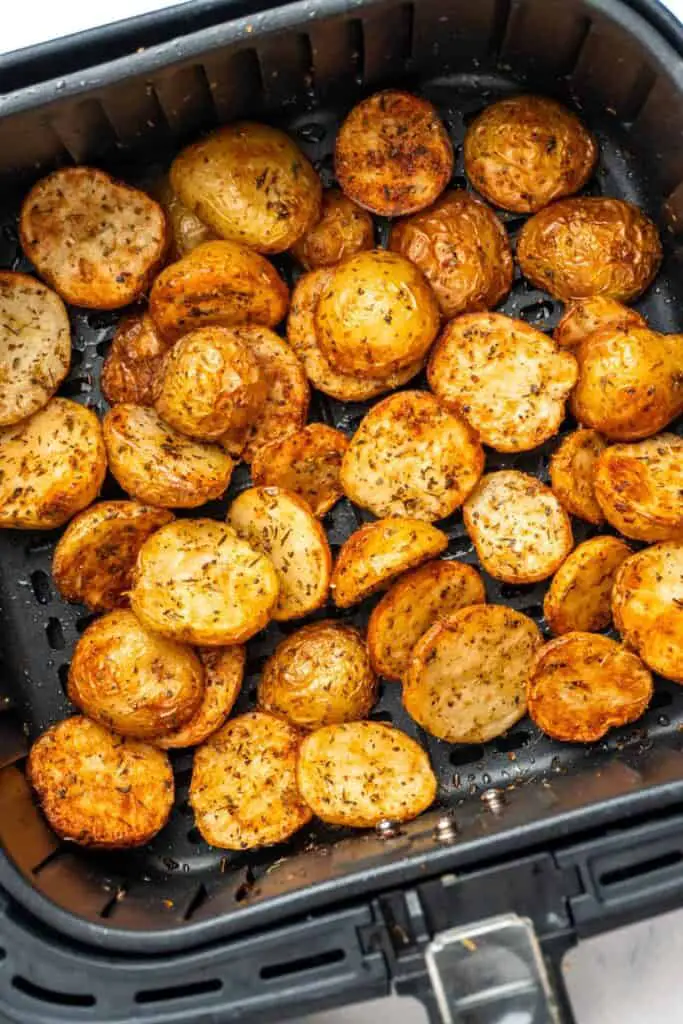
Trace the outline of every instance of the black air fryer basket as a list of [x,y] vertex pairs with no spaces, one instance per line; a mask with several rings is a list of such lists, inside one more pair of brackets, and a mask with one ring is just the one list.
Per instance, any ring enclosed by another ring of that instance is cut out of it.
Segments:
[[[63,691],[73,645],[92,617],[58,599],[49,574],[55,533],[0,533],[0,638],[2,642],[0,736],[0,1006],[11,1020],[278,1020],[313,1009],[397,989],[422,995],[435,1013],[423,952],[434,933],[510,911],[530,920],[551,969],[575,938],[679,904],[683,897],[683,687],[658,679],[653,703],[641,721],[592,746],[554,743],[525,719],[503,737],[484,746],[451,746],[426,735],[403,713],[398,685],[385,683],[372,718],[393,722],[425,745],[440,781],[436,808],[401,829],[367,834],[311,826],[283,846],[242,855],[211,849],[199,838],[187,802],[191,755],[173,755],[178,795],[170,823],[147,848],[113,854],[91,853],[57,841],[34,804],[24,773],[27,742],[72,710]],[[683,332],[683,34],[665,10],[649,0],[323,0],[285,4],[270,10],[227,1],[191,4],[0,59],[0,266],[31,270],[18,247],[17,204],[31,182],[56,165],[91,162],[145,187],[183,144],[216,125],[244,115],[268,120],[289,130],[329,185],[333,182],[333,140],[341,119],[356,100],[381,86],[402,85],[432,99],[445,121],[456,151],[455,185],[463,185],[462,140],[468,121],[491,100],[526,89],[554,95],[575,107],[600,139],[600,163],[585,193],[619,196],[643,207],[660,225],[666,252],[663,270],[637,306],[657,330]],[[103,412],[98,375],[118,315],[72,309],[73,369],[61,393]],[[549,332],[557,324],[561,305],[518,276],[502,310]],[[522,610],[541,623],[544,586],[514,587],[486,579],[489,599]],[[250,643],[241,711],[253,704],[256,679],[266,657],[288,628],[274,624]],[[315,395],[311,416],[352,433],[368,407]],[[516,467],[547,478],[548,446],[520,455],[487,454],[487,468]],[[343,501],[326,518],[334,551],[364,516]],[[452,557],[475,560],[459,513],[445,522]],[[372,601],[342,617],[365,626]],[[513,241],[525,218],[507,213],[504,218]],[[249,484],[247,472],[238,472],[228,497]],[[277,264],[291,283],[297,271],[285,256]],[[591,526],[575,521],[576,540],[590,536]]]

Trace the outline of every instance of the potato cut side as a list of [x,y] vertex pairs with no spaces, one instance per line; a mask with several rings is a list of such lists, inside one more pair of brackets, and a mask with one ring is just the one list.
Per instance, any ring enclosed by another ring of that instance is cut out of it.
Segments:
[[559,635],[573,631],[597,632],[610,625],[612,616],[611,607],[612,590],[616,574],[620,566],[632,553],[627,544],[620,539],[608,536],[601,536],[587,540],[570,553],[553,578],[544,600],[544,613],[546,621],[552,632]]
[[655,633],[660,619],[675,611],[683,609],[683,543],[658,543],[634,554],[623,563],[616,576],[612,597],[612,608],[615,625],[627,645],[640,652],[645,649],[649,636]]
[[604,522],[605,517],[595,495],[594,476],[598,458],[608,445],[598,432],[590,429],[578,429],[564,437],[552,456],[550,464],[550,478],[553,492],[567,511],[584,520],[599,525]]
[[374,245],[374,227],[372,217],[363,209],[337,189],[328,189],[323,193],[321,218],[291,247],[291,252],[306,270],[334,266],[360,251],[372,249]]
[[112,344],[105,358],[100,377],[101,391],[110,405],[126,402],[142,405],[153,405],[158,392],[166,353],[171,345],[160,334],[148,312],[127,316],[118,323]]
[[643,316],[634,310],[613,299],[603,296],[595,296],[570,302],[553,333],[553,337],[560,347],[572,349],[576,349],[584,339],[604,327],[626,327],[631,326],[647,328],[647,323]]
[[646,636],[641,655],[644,661],[652,670],[673,681],[683,684],[683,608],[677,607],[659,616],[654,627]]
[[170,256],[175,260],[185,256],[201,243],[217,239],[216,233],[185,205],[178,196],[171,185],[169,176],[167,175],[157,181],[149,191],[159,203],[166,213],[171,236]]
[[315,516],[321,519],[343,494],[340,478],[342,458],[349,445],[348,439],[339,431],[320,423],[312,423],[297,432],[290,434],[281,440],[272,442],[257,449],[251,465],[251,476],[255,485],[270,487],[282,487],[306,501]]
[[154,745],[162,749],[176,749],[197,746],[223,726],[231,711],[239,695],[243,679],[245,660],[245,648],[240,645],[222,648],[200,648],[198,652],[204,670],[205,686],[203,697],[198,709],[184,725],[162,737],[153,739]]

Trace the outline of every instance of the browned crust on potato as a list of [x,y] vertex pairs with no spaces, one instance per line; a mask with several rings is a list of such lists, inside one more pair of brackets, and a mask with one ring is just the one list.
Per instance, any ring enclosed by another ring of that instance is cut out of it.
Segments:
[[634,554],[624,561],[617,573],[612,593],[612,609],[615,625],[626,644],[642,654],[648,644],[648,637],[656,633],[661,619],[665,618],[670,612],[680,612],[683,608],[683,543],[658,543]]
[[253,483],[258,486],[283,488],[295,494],[307,503],[316,517],[322,518],[344,494],[340,480],[340,469],[343,455],[348,449],[349,441],[340,431],[320,423],[312,423],[296,432],[258,448],[251,463],[251,475]]
[[174,749],[191,747],[200,744],[224,725],[239,695],[243,679],[246,653],[244,646],[237,645],[223,648],[199,648],[198,653],[204,670],[205,686],[201,704],[192,717],[182,726],[176,730],[153,740],[154,745],[162,749]]
[[601,435],[592,429],[578,429],[564,437],[552,456],[549,467],[552,490],[569,513],[597,525],[603,523],[605,518],[596,498],[593,479],[598,457],[607,446]]
[[610,625],[612,616],[611,605],[612,588],[618,568],[632,552],[625,542],[615,537],[601,536],[587,540],[570,553],[553,578],[544,600],[543,610],[546,621],[552,632],[557,635],[574,631],[597,632]]
[[574,349],[587,337],[603,327],[636,327],[647,328],[647,323],[644,317],[636,311],[611,298],[600,295],[570,302],[567,306],[553,333],[553,337],[560,347]]
[[107,353],[101,370],[100,383],[102,393],[110,405],[126,402],[142,405],[153,405],[157,394],[166,354],[170,343],[162,338],[149,314],[144,311],[124,318],[118,324],[111,347]]
[[328,189],[323,192],[321,218],[291,247],[291,252],[306,270],[311,270],[334,266],[360,251],[372,249],[374,245],[374,226],[371,216],[338,189]]
[[683,684],[683,609],[678,607],[663,614],[657,619],[655,628],[647,634],[643,647],[640,653],[643,660],[652,670],[673,681]]

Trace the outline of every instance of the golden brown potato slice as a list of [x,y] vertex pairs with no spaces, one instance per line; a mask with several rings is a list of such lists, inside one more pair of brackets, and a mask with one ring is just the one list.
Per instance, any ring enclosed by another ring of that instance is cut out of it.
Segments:
[[201,743],[223,726],[235,703],[240,691],[244,674],[245,650],[243,646],[238,645],[224,648],[200,648],[198,652],[204,669],[205,689],[199,708],[183,726],[159,738],[154,738],[153,744],[162,749],[175,749],[195,746]]
[[66,376],[71,362],[71,338],[69,321],[66,309],[60,297],[40,282],[26,274],[9,271],[0,271],[0,427],[17,423],[45,406]]
[[169,230],[164,211],[149,195],[114,179],[101,170],[89,167],[65,167],[36,182],[22,204],[19,227],[22,247],[43,278],[70,304],[94,309],[116,309],[131,303],[145,292],[165,257],[169,242]]
[[669,679],[679,683],[683,683],[683,607],[678,607],[661,615],[657,620],[655,626],[646,636],[643,648],[640,652],[644,662],[654,671]]
[[361,422],[342,461],[341,482],[345,493],[354,503],[371,511],[377,516],[406,516],[427,521],[439,520],[453,513],[473,490],[484,469],[484,453],[476,435],[461,417],[443,409],[432,395],[418,391],[405,391],[389,396],[372,408]]
[[128,605],[128,593],[132,584],[132,574],[140,547],[153,532],[173,519],[173,515],[166,510],[125,501],[105,501],[93,505],[74,518],[60,539],[55,549],[52,566],[53,579],[62,597],[68,601],[84,604],[97,613]]
[[395,223],[391,231],[388,248],[404,256],[420,268],[434,290],[442,314],[447,320],[463,312],[493,308],[510,290],[513,273],[513,262],[506,230],[491,209],[465,189],[447,191],[428,209]]
[[427,809],[436,798],[437,782],[426,753],[417,743],[400,730],[382,723],[361,721],[327,726],[312,733],[303,740],[299,754],[297,778],[302,797],[320,819],[330,824],[369,829],[384,820],[399,822],[411,820]]
[[612,525],[627,537],[643,541],[683,540],[683,438],[671,433],[664,433],[635,444],[619,444],[609,447],[599,456],[594,475],[594,484],[596,496],[606,518]]
[[37,793],[44,813],[51,827],[62,838],[95,848],[125,848],[143,845],[152,839],[167,822],[175,795],[172,769],[167,755],[149,744],[118,736],[106,728],[82,716],[74,716],[58,723],[42,734],[32,747],[27,764],[27,775]]
[[302,627],[281,642],[264,666],[258,692],[258,703],[262,709],[290,721],[293,725],[307,730],[365,718],[376,701],[377,685],[365,645],[358,631],[352,627],[328,620]]
[[107,464],[101,426],[95,414],[90,410],[70,400],[53,397],[46,406],[29,418],[15,425],[0,429],[0,527],[27,529],[52,529],[62,525],[96,499],[104,480]]
[[200,746],[195,754],[190,792],[190,799],[197,827],[205,840],[213,846],[226,849],[243,850],[263,847],[284,841],[310,820],[313,814],[298,792],[296,773],[301,733],[288,723],[267,713],[255,711],[232,720]]
[[280,487],[255,487],[242,492],[233,502],[228,511],[227,521],[254,549],[269,557],[279,578],[279,596],[272,615],[277,622],[302,617],[311,613],[325,603],[329,590],[331,567],[331,555],[325,532],[305,501]]
[[337,189],[328,189],[323,193],[321,218],[292,246],[291,252],[306,270],[311,270],[334,266],[360,251],[372,249],[374,245],[374,226],[371,216],[363,209]]
[[270,561],[237,535],[230,526],[207,519],[173,521],[151,536],[140,549],[131,596],[131,607],[142,623],[150,629],[176,640],[207,646],[225,646],[244,642],[265,626],[270,619],[278,597],[279,586],[277,574]]
[[632,555],[621,566],[616,576],[612,596],[612,611],[615,625],[627,645],[640,652],[646,649],[649,636],[656,633],[660,621],[670,613],[683,610],[683,543],[669,543],[656,544]]
[[590,197],[561,200],[538,212],[526,222],[520,234],[517,249],[517,259],[524,275],[536,286],[565,301],[601,295],[628,302],[640,295],[650,284],[658,271],[662,256],[661,242],[655,225],[640,208],[615,198]]
[[577,517],[598,525],[604,522],[604,516],[596,498],[593,479],[599,455],[605,450],[607,444],[598,432],[590,429],[578,429],[564,437],[552,456],[550,463],[550,474],[552,490],[566,510]]
[[368,648],[372,664],[376,672],[389,679],[400,680],[404,678],[413,649],[419,640],[436,621],[466,606],[486,603],[485,587],[479,573],[471,566],[456,561],[439,560],[429,562],[401,577],[380,600],[373,610],[368,625]]
[[445,188],[451,176],[453,167],[453,150],[447,133],[435,109],[428,101],[403,91],[389,89],[374,94],[355,106],[343,122],[337,136],[335,152],[335,172],[342,190],[353,200],[374,213],[390,217],[413,213],[431,204]]
[[570,553],[553,578],[544,600],[544,614],[547,623],[552,632],[558,635],[573,631],[594,632],[607,628],[611,621],[611,598],[614,581],[618,568],[632,552],[626,543],[615,537],[601,536],[587,540]]
[[585,338],[604,327],[636,327],[647,328],[647,321],[636,311],[611,298],[598,295],[569,303],[553,334],[555,341],[563,348],[576,349]]
[[528,689],[528,708],[530,716],[540,729],[555,739],[568,742],[595,742],[605,735],[609,729],[627,724],[639,718],[647,708],[653,693],[652,677],[640,658],[610,638],[592,633],[570,632],[545,644],[536,657],[531,670]]
[[168,176],[163,176],[150,191],[153,196],[159,203],[166,213],[171,235],[170,256],[175,260],[182,258],[203,242],[215,240],[217,236],[211,228],[206,224],[181,201],[173,189]]
[[306,501],[315,516],[321,518],[344,495],[339,476],[342,458],[349,445],[348,439],[339,431],[320,423],[312,423],[280,440],[271,442],[257,450],[251,465],[251,476],[255,485],[284,488]]
[[464,506],[464,522],[483,568],[493,577],[508,583],[523,584],[537,582],[551,576],[563,562],[573,547],[573,537],[569,517],[552,491],[535,478],[515,470],[503,470],[485,475]]
[[229,484],[234,464],[231,458],[218,446],[194,441],[180,434],[164,422],[153,409],[122,402],[106,413],[103,423],[104,438],[111,472],[123,489],[131,496],[151,505],[170,508],[195,508],[223,495]]
[[487,445],[504,452],[526,451],[536,447],[556,433],[565,415],[565,403],[577,379],[577,363],[570,353],[559,350],[554,341],[528,325],[501,314],[481,312],[461,315],[447,325],[431,354],[428,369],[429,386],[445,406],[461,413]]
[[171,344],[162,338],[148,312],[132,315],[121,320],[117,327],[112,344],[105,358],[100,379],[102,393],[110,405],[126,402],[142,405],[153,405],[158,391],[166,353]]
[[348,607],[362,600],[392,581],[397,576],[442,553],[447,548],[448,538],[444,533],[431,525],[419,520],[407,518],[385,518],[365,525],[353,533],[342,546],[332,575],[331,587],[335,604],[341,608]]

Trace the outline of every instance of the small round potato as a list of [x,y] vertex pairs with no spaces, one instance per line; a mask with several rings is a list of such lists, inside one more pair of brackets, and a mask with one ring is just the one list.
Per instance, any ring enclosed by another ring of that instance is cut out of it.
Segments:
[[536,656],[531,671],[528,688],[528,709],[530,717],[543,732],[560,741],[591,743],[603,737],[610,728],[622,726],[638,719],[645,711],[654,692],[651,674],[639,658],[624,647],[608,637],[586,632],[570,632],[545,644]]
[[335,147],[335,172],[342,190],[353,200],[372,212],[383,216],[392,217],[414,213],[430,205],[448,185],[453,167],[453,149],[445,128],[435,109],[428,101],[406,92],[391,89],[379,92],[362,101],[353,108],[340,127]]
[[683,543],[660,543],[633,554],[621,566],[616,576],[612,594],[612,611],[615,625],[626,644],[642,654],[648,646],[649,638],[657,633],[660,621],[673,612],[681,613],[683,606]]
[[269,558],[279,579],[279,596],[272,613],[273,620],[284,621],[305,616],[322,606],[328,598],[332,560],[329,546],[325,532],[305,501],[290,492],[278,487],[255,487],[242,492],[233,502],[228,511],[227,521],[253,548]]
[[448,545],[448,537],[435,527],[420,520],[407,518],[385,518],[365,525],[353,533],[342,546],[332,575],[331,588],[335,604],[340,608],[345,608],[359,602],[391,582],[395,577],[442,553]]
[[165,176],[150,190],[152,195],[159,203],[166,213],[171,235],[170,257],[174,260],[179,259],[186,255],[203,242],[215,240],[217,236],[207,225],[182,202],[172,188],[169,177]]
[[626,537],[646,541],[683,540],[683,438],[671,433],[664,433],[635,444],[619,444],[609,447],[599,456],[594,475],[595,496],[607,520]]
[[116,309],[127,305],[144,294],[165,257],[169,242],[169,229],[164,212],[158,203],[143,192],[117,181],[101,170],[88,167],[65,167],[36,182],[22,204],[19,227],[22,247],[43,278],[70,304],[95,309]]
[[437,560],[427,563],[401,577],[380,600],[373,610],[368,625],[368,648],[372,665],[377,673],[388,679],[399,680],[404,678],[415,645],[436,621],[468,605],[486,603],[486,592],[481,576],[473,567],[457,561]]
[[332,267],[361,251],[372,249],[374,245],[374,228],[371,216],[364,210],[337,189],[328,189],[323,194],[321,219],[308,230],[292,247],[292,253],[307,271],[325,267]]
[[105,358],[100,379],[102,393],[110,405],[126,402],[147,406],[153,405],[157,395],[166,354],[170,343],[163,339],[148,312],[127,316],[119,322],[112,344]]
[[184,725],[162,737],[154,737],[153,744],[162,749],[177,749],[195,746],[201,743],[223,726],[229,715],[239,695],[243,679],[245,659],[245,648],[239,645],[222,648],[200,648],[198,652],[204,670],[205,688],[201,703],[197,711]]
[[86,846],[105,849],[126,848],[146,844],[159,832],[169,818],[174,798],[174,785],[172,769],[167,755],[149,744],[121,737],[99,724],[81,716],[74,716],[58,723],[43,733],[33,745],[28,760],[27,775],[38,796],[44,813],[52,829],[62,838]]
[[345,493],[355,504],[368,509],[376,516],[406,516],[431,522],[447,517],[460,507],[477,483],[484,469],[484,452],[475,434],[461,417],[443,409],[432,395],[419,391],[405,391],[389,396],[372,408],[361,422],[342,461],[341,482]]
[[165,510],[128,501],[105,501],[93,505],[74,518],[60,539],[55,549],[52,566],[53,579],[62,597],[67,601],[84,604],[94,612],[110,611],[128,605],[128,593],[132,584],[132,574],[140,547],[153,532],[173,519],[173,514]]
[[541,633],[532,619],[513,609],[497,605],[480,604],[460,609],[432,626],[422,637],[412,652],[404,679],[403,703],[410,716],[428,732],[450,743],[484,743],[504,733],[526,714],[526,684],[530,661],[543,642]]
[[605,327],[636,327],[647,328],[647,322],[638,312],[611,298],[598,295],[569,303],[563,315],[553,333],[553,337],[560,347],[572,350],[577,348],[586,337]]
[[429,386],[446,407],[460,412],[477,432],[484,443],[499,451],[515,452],[533,449],[556,433],[565,415],[565,403],[577,379],[577,364],[572,354],[559,350],[553,340],[526,324],[501,314],[483,312],[462,315],[447,325],[431,354],[428,369]]
[[552,456],[550,463],[550,475],[552,490],[566,510],[572,514],[591,523],[598,525],[604,522],[604,516],[595,496],[594,475],[598,458],[607,446],[601,435],[596,431],[589,429],[578,429],[564,437]]
[[464,506],[464,522],[483,568],[493,577],[508,583],[523,584],[538,582],[552,575],[563,562],[573,547],[573,537],[569,517],[552,491],[535,478],[516,470],[503,470],[485,475]]
[[570,554],[554,576],[545,597],[543,608],[546,621],[552,632],[557,635],[573,631],[596,632],[609,626],[612,618],[611,603],[612,588],[618,567],[633,553],[624,541],[610,536],[600,536],[588,540],[581,544]]
[[427,809],[436,798],[437,782],[426,753],[417,743],[400,730],[382,723],[361,721],[327,726],[312,733],[303,740],[299,754],[297,777],[302,797],[320,819],[330,824],[360,828],[371,828],[384,820],[400,822],[411,820]]
[[597,143],[578,118],[560,103],[543,96],[523,95],[501,100],[487,107],[469,126],[464,141],[465,170],[474,188],[495,205],[514,212],[525,213],[537,211],[555,199],[576,193],[589,179],[597,158]]
[[107,464],[101,426],[95,414],[90,410],[68,399],[54,398],[31,417],[17,424],[0,429],[0,527],[24,529],[51,529],[61,526],[96,499],[104,480]]
[[656,628],[647,634],[641,653],[642,659],[652,670],[673,681],[683,684],[683,607],[677,607],[661,615],[656,622]]
[[494,308],[510,290],[513,274],[513,261],[505,228],[492,210],[465,189],[447,191],[429,209],[393,224],[388,247],[417,265],[432,286],[443,317],[449,319],[463,312]]
[[218,446],[194,441],[180,434],[164,423],[154,409],[122,402],[114,407],[105,415],[103,423],[104,438],[111,472],[121,486],[128,494],[144,503],[165,508],[195,508],[223,495],[229,484],[234,464],[231,458]]
[[349,445],[348,439],[339,431],[320,423],[312,423],[280,440],[274,441],[257,449],[251,465],[251,474],[254,485],[283,488],[295,494],[307,503],[317,518],[322,518],[343,495],[340,477],[342,458]]
[[12,425],[26,418],[45,406],[66,376],[71,362],[71,334],[67,311],[60,297],[40,282],[26,274],[9,271],[0,271],[0,427]]
[[263,710],[285,718],[300,729],[312,730],[327,725],[363,719],[368,715],[377,697],[377,685],[365,645],[358,631],[352,627],[328,620],[305,626],[283,640],[264,666],[258,692],[258,703]]
[[524,276],[539,288],[564,301],[601,295],[628,302],[639,296],[653,281],[662,259],[661,242],[655,225],[642,210],[619,199],[594,197],[561,200],[540,211],[527,221],[520,234],[517,249],[517,258]]
[[208,519],[174,521],[152,535],[140,549],[130,598],[132,609],[146,627],[172,639],[207,646],[225,646],[244,642],[268,624],[278,597],[279,587],[277,574],[270,561],[237,535],[230,526]]
[[233,850],[255,849],[284,841],[310,821],[313,814],[300,795],[297,783],[297,760],[302,734],[290,724],[270,714],[254,711],[233,719],[201,745],[195,753],[190,792],[190,803],[194,812],[196,825],[204,839],[213,846]]

